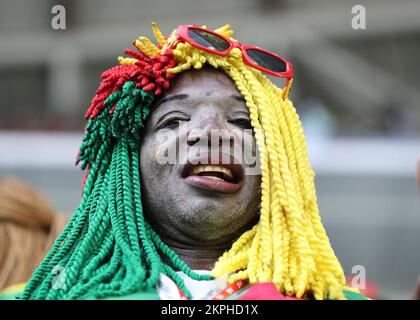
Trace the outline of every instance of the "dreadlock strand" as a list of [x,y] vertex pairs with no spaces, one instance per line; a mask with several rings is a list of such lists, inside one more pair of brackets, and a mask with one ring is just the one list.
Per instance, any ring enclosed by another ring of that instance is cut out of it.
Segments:
[[138,38],[145,44],[145,45],[150,52],[151,52],[152,56],[159,54],[160,54],[160,50],[146,37],[142,36]]
[[[299,268],[294,267],[294,270],[299,270],[300,275],[295,274],[292,278],[295,278],[294,285],[296,286],[297,296],[299,297],[304,294],[307,274],[305,267],[310,263],[310,249],[302,222],[302,215],[303,209],[299,204],[303,202],[299,200],[299,196],[296,183],[294,183],[293,174],[292,176],[289,163],[287,160],[291,158],[289,155],[290,151],[286,149],[285,143],[290,142],[290,137],[288,137],[287,132],[282,132],[280,135],[280,128],[286,128],[284,121],[284,117],[276,118],[276,114],[271,113],[269,119],[276,119],[270,124],[274,137],[279,137],[283,136],[282,142],[285,144],[280,144],[280,138],[274,138],[274,146],[279,152],[275,153],[279,156],[281,173],[288,195],[288,199],[293,201],[288,204],[294,206],[285,210],[290,210],[290,219],[294,226],[295,230],[294,246],[298,253],[298,258],[294,256],[295,265],[299,264]],[[274,124],[278,122],[278,126]]]
[[157,23],[153,22],[152,23],[152,28],[154,36],[156,40],[161,47],[163,47],[167,44],[165,39],[162,33],[158,27]]
[[[261,119],[265,137],[266,144],[268,152],[271,171],[270,171],[272,183],[269,187],[272,200],[271,199],[270,209],[271,215],[273,219],[273,223],[276,223],[276,216],[278,216],[281,210],[280,204],[283,198],[283,207],[288,205],[284,201],[286,198],[283,184],[283,180],[280,173],[280,164],[276,156],[275,140],[273,142],[274,132],[275,132],[273,128],[270,124],[270,120],[273,119],[273,114],[270,113],[268,107],[266,107],[268,103],[263,99],[261,94],[257,94],[262,90],[258,86],[258,84],[253,77],[251,72],[245,67],[241,67],[241,71],[245,78],[250,85],[256,101],[257,101],[259,108],[259,112]],[[268,238],[272,236],[270,230],[262,230],[263,234]],[[274,240],[274,243],[280,243],[282,242]]]
[[261,208],[260,223],[263,230],[262,237],[262,249],[264,263],[266,266],[271,264],[272,254],[272,240],[270,234],[271,227],[270,224],[270,201],[271,197],[270,190],[270,176],[267,151],[266,145],[264,139],[264,133],[259,120],[258,109],[254,103],[254,100],[251,94],[251,90],[245,85],[244,76],[239,72],[235,72],[236,69],[231,68],[230,72],[239,90],[245,98],[248,107],[250,111],[251,125],[253,126],[256,139],[260,154],[262,175],[261,189],[262,195]]
[[154,54],[154,52],[146,45],[142,42],[140,38],[134,42],[135,47],[140,51],[149,57],[152,57]]
[[141,239],[144,250],[146,254],[145,258],[148,262],[150,266],[150,274],[147,280],[147,286],[150,287],[155,286],[158,280],[159,274],[162,268],[162,262],[160,257],[157,252],[157,251],[152,242],[146,228],[146,223],[144,218],[142,205],[141,200],[140,178],[139,173],[139,151],[138,149],[132,141],[132,171],[134,190],[135,205],[137,220],[137,229]]

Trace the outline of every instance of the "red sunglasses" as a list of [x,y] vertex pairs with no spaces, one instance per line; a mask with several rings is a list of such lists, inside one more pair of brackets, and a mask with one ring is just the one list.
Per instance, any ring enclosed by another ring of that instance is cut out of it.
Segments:
[[279,56],[269,51],[253,46],[243,44],[239,42],[235,42],[224,36],[211,30],[192,25],[181,25],[168,37],[174,39],[169,41],[169,47],[175,47],[178,42],[186,42],[199,49],[214,54],[225,56],[229,54],[233,48],[238,48],[242,51],[242,55],[244,63],[267,74],[278,77],[286,78],[286,83],[283,92],[283,98],[287,97],[293,78],[293,65]]

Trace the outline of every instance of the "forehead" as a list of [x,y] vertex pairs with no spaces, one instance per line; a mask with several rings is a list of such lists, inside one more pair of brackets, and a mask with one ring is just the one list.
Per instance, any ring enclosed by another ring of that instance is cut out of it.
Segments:
[[194,96],[204,96],[210,93],[215,93],[219,95],[240,95],[233,81],[222,71],[211,68],[204,68],[199,70],[188,70],[178,75],[175,79],[171,87],[164,96],[180,93],[185,93]]

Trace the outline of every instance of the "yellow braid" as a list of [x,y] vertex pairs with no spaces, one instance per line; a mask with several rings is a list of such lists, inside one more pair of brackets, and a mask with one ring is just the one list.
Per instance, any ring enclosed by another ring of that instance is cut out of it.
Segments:
[[[201,51],[187,43],[178,43],[172,54],[178,64],[167,72],[179,73],[193,68],[198,70],[207,64],[223,71],[231,78],[246,101],[259,152],[262,174],[260,219],[256,226],[246,232],[219,258],[211,274],[216,277],[230,273],[229,282],[247,278],[252,283],[271,281],[276,285],[277,289],[286,294],[301,297],[311,291],[316,299],[335,298],[344,299],[345,280],[342,268],[332,249],[319,215],[314,182],[315,175],[309,162],[304,134],[299,118],[291,101],[282,99],[282,91],[260,72],[243,64],[241,51],[235,48],[228,56],[222,57]],[[149,57],[158,54],[160,50],[146,38],[141,37],[134,44]],[[156,24],[152,24],[153,30],[156,39],[161,48],[166,48],[168,44]],[[214,30],[232,39],[233,30],[227,25]],[[119,58],[121,63],[130,64],[136,62],[131,59]]]
[[118,58],[119,63],[121,64],[134,65],[137,61],[137,59],[131,58],[120,56]]
[[[298,170],[296,160],[296,158],[302,158],[298,155],[300,150],[295,150],[293,143],[293,138],[291,138],[290,132],[295,132],[294,128],[289,126],[289,124],[281,109],[276,109],[277,120],[280,124],[280,129],[285,146],[293,179],[294,186],[297,191],[299,212],[297,223],[302,231],[303,229],[304,239],[308,233],[305,229],[310,225],[304,218],[303,212],[305,212],[304,205],[304,200],[303,196],[304,194],[301,180],[298,174]],[[301,262],[304,266],[299,268],[303,275],[300,278],[300,282],[298,285],[302,293],[305,289],[305,277],[310,276],[311,272],[315,267],[313,257]],[[267,89],[271,98],[276,106],[280,101],[279,96],[275,95],[268,84],[267,79],[260,79]],[[311,251],[308,241],[302,240],[302,238],[298,240],[302,251],[308,250]],[[306,257],[307,255],[301,256]]]
[[155,38],[160,46],[163,47],[166,45],[166,41],[162,33],[155,22],[152,22],[152,28],[154,35]]
[[[153,49],[154,48],[151,48],[140,40],[143,40],[139,38],[134,43],[134,44],[139,50],[145,54],[150,57],[152,57],[156,54]],[[143,36],[142,38],[144,38]]]
[[159,54],[160,54],[160,50],[146,37],[143,36],[139,37],[139,40],[143,42],[144,44],[148,49],[151,52],[152,56]]

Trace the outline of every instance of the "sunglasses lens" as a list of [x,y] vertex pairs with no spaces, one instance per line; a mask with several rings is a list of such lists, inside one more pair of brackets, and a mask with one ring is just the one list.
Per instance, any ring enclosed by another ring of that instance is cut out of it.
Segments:
[[276,57],[259,50],[255,49],[248,49],[246,51],[250,59],[257,65],[266,69],[276,72],[285,72],[286,70],[286,63],[278,58],[276,58]]
[[220,37],[211,33],[207,32],[203,30],[190,28],[189,30],[188,28],[188,35],[192,41],[193,40],[196,43],[206,48],[222,52],[228,49],[230,45],[227,41]]

